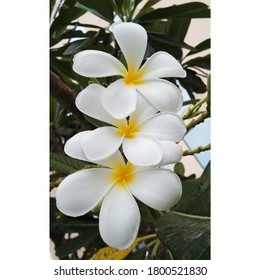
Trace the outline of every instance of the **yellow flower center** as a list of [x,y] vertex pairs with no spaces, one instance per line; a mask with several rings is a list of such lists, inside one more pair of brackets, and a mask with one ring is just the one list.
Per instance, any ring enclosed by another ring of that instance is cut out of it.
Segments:
[[143,82],[143,72],[140,68],[139,71],[135,72],[133,69],[133,67],[129,66],[128,69],[128,73],[127,71],[124,75],[124,80],[126,84],[127,85],[138,84],[142,84]]
[[118,133],[120,137],[123,136],[126,138],[133,138],[135,137],[135,133],[139,131],[139,129],[138,125],[134,120],[133,118],[134,117],[130,118],[129,123],[123,122],[118,122],[117,126],[120,130],[119,129]]
[[134,175],[134,167],[129,161],[126,165],[122,165],[118,166],[115,168],[111,178],[112,182],[116,184],[116,186],[118,186],[124,188],[125,186],[133,181],[135,176]]

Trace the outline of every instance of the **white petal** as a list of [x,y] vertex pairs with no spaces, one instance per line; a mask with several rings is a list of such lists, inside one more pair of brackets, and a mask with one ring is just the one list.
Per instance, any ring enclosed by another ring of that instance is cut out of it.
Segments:
[[108,167],[112,169],[116,169],[119,166],[125,165],[125,162],[123,157],[120,151],[118,149],[116,152],[109,157],[102,160],[99,160],[95,161],[95,163],[100,165]]
[[81,146],[87,158],[91,161],[96,162],[104,159],[109,157],[114,154],[121,144],[123,139],[123,136],[118,135],[118,129],[111,126],[112,127],[101,127],[94,130],[85,137],[83,138],[81,142]]
[[155,209],[160,210],[164,210],[169,209],[176,204],[179,200],[181,196],[182,192],[182,187],[181,182],[178,176],[170,171],[162,169],[149,169],[151,170],[146,170],[135,173],[135,179],[132,184],[128,184],[128,188],[133,194],[133,195],[147,205]]
[[152,80],[147,80],[143,83],[139,85],[135,85],[136,89],[156,108],[160,111],[166,111],[177,112],[181,107],[183,103],[183,98],[181,93],[179,89],[173,84],[165,80],[159,79],[150,79]]
[[109,180],[111,176],[112,170],[107,169],[103,168],[92,168],[94,169],[83,170],[79,171],[68,176],[61,182],[57,190],[56,198],[57,204],[59,210],[66,215],[74,217],[80,216],[85,214],[95,207],[98,203],[110,189]]
[[117,59],[111,55],[107,53],[101,51],[91,50],[86,50],[80,52],[75,55],[73,59],[73,63],[72,67],[75,72],[83,76],[90,77],[104,77],[116,75],[123,75],[126,71],[126,70],[122,63]]
[[126,85],[123,79],[121,79],[112,83],[105,91],[102,97],[102,103],[104,107],[113,117],[118,119],[122,119],[128,116],[135,110],[136,106],[137,94],[135,88],[131,86]]
[[145,134],[153,136],[159,139],[160,140],[168,140],[178,142],[182,139],[186,132],[186,127],[183,121],[177,114],[171,113],[160,113],[155,115],[148,118],[141,123],[140,127],[140,131]]
[[137,103],[135,111],[131,114],[130,118],[129,123],[134,122],[136,125],[150,116],[154,115],[158,110],[153,107],[141,94],[137,94]]
[[100,233],[103,240],[110,246],[119,249],[125,249],[131,246],[136,238],[138,232],[140,221],[140,215],[138,207],[136,202],[131,194],[125,189],[118,187],[112,187],[111,191],[106,195],[104,199],[101,207],[99,219],[100,219],[99,224]]
[[77,108],[83,113],[87,115],[107,123],[114,124],[117,120],[110,115],[104,108],[102,104],[101,99],[103,94],[106,89],[102,86],[97,84],[91,84],[78,94],[75,101]]
[[153,165],[157,164],[162,160],[163,152],[162,146],[158,140],[153,137],[140,133],[135,133],[135,136],[132,138],[125,138],[123,142],[123,150],[126,157],[132,164],[139,166],[146,166]]
[[69,156],[80,160],[89,161],[89,160],[84,153],[82,149],[81,144],[82,139],[90,133],[93,131],[83,131],[78,133],[69,139],[65,144],[64,148],[64,152]]
[[172,141],[160,141],[163,147],[163,157],[160,163],[160,165],[163,165],[175,163],[180,161],[182,157],[183,151],[181,145],[179,145]]
[[181,65],[174,57],[169,54],[165,52],[160,51],[152,55],[141,68],[140,71],[143,71],[143,79],[159,78],[166,77],[182,77],[180,78],[186,77],[186,72]]
[[147,42],[147,34],[144,28],[140,25],[133,23],[121,23],[123,24],[118,24],[113,27],[113,33],[117,42],[119,45],[123,53],[128,65],[128,69],[136,73],[140,66],[145,53]]

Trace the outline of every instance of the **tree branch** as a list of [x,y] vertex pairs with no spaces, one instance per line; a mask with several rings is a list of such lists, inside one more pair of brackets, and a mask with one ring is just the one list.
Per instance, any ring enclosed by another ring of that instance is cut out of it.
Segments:
[[76,119],[80,122],[82,129],[87,130],[91,130],[95,128],[92,124],[87,121],[81,113],[80,113],[75,104],[76,93],[72,90],[63,82],[59,76],[52,71],[50,71],[50,92],[53,97],[61,104],[71,112]]
[[183,152],[183,156],[192,155],[202,152],[207,151],[211,149],[211,144],[207,144],[206,146],[201,146],[194,148],[196,149],[190,150],[186,150]]

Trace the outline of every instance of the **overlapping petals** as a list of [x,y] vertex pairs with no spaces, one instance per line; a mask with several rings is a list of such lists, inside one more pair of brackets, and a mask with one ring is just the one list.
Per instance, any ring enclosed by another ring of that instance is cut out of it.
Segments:
[[[143,27],[134,23],[120,23],[112,26],[114,36],[126,60],[126,67],[116,58],[109,54],[100,51],[86,50],[74,55],[73,70],[82,76],[95,77],[122,76],[106,87],[96,84],[92,84],[79,93],[76,99],[76,106],[83,113],[104,123],[104,126],[99,127],[92,131],[83,131],[76,134],[65,143],[64,151],[68,156],[85,161],[97,164],[102,167],[92,168],[78,171],[66,177],[59,185],[56,198],[58,209],[66,215],[76,217],[84,215],[100,204],[99,221],[99,228],[102,239],[109,245],[118,249],[124,249],[129,247],[137,237],[141,217],[136,199],[157,210],[168,210],[179,201],[182,193],[182,186],[179,177],[172,171],[160,168],[163,165],[178,162],[182,156],[182,148],[177,143],[185,136],[186,128],[183,121],[176,113],[182,105],[182,96],[178,87],[166,80],[160,79],[167,77],[186,77],[185,71],[175,58],[165,52],[158,52],[154,54],[142,65],[147,45],[147,33]],[[122,148],[123,154],[118,150]]]
[[[128,248],[134,241],[138,232],[140,221],[140,215],[137,203],[134,198],[135,197],[142,201],[154,209],[163,210],[168,209],[178,202],[182,192],[181,183],[176,174],[172,173],[171,171],[158,168],[141,168],[125,162],[120,152],[118,151],[113,155],[104,161],[96,162],[98,164],[104,164],[105,167],[82,170],[68,176],[61,182],[57,191],[57,206],[59,210],[67,215],[75,217],[80,216],[85,214],[95,207],[102,200],[99,218],[99,228],[102,239],[110,246],[120,249]],[[73,140],[66,143],[66,152],[69,156],[81,159],[90,160],[83,154],[85,153],[74,148],[75,143],[79,148],[80,137],[76,136]]]
[[[108,115],[106,111],[102,106],[102,98],[106,93],[105,88],[99,85],[91,84],[77,96],[76,105],[83,113],[92,117],[111,124],[111,126],[100,127],[86,134],[82,139],[81,146],[86,156],[92,161],[102,160],[112,155],[122,145],[124,154],[128,160],[135,165],[144,166],[157,165],[166,162],[166,157],[179,159],[176,155],[181,153],[178,145],[173,145],[180,141],[184,135],[186,131],[185,125],[180,117],[174,113],[163,112],[156,114],[156,110],[141,96],[138,96],[136,111],[130,116],[129,120],[125,119],[118,120]],[[173,142],[167,145],[162,141]],[[169,154],[175,154],[171,157]]]
[[[111,55],[100,51],[90,50],[82,51],[75,55],[73,65],[73,70],[79,74],[88,77],[104,77],[118,75],[122,78],[109,85],[102,99],[102,103],[104,107],[114,118],[121,119],[126,117],[135,111],[137,99],[135,94],[140,93],[159,111],[168,111],[175,112],[180,109],[182,102],[182,96],[179,90],[175,85],[159,78],[168,77],[186,77],[186,72],[175,58],[166,52],[158,52],[153,55],[140,67],[145,53],[147,42],[147,33],[143,27],[134,23],[123,23],[113,26],[113,33],[115,38],[123,53],[127,63],[127,69],[121,62]],[[161,88],[160,92],[155,91],[155,84],[157,88]]]

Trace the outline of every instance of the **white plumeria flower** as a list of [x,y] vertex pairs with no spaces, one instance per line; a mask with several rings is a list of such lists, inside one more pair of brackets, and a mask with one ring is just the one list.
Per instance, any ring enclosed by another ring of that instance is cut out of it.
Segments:
[[180,161],[182,154],[182,150],[181,146],[177,144],[183,137],[186,131],[185,125],[183,121],[177,114],[169,112],[158,113],[142,96],[138,96],[137,106],[135,112],[130,115],[129,119],[124,118],[120,120],[113,117],[106,111],[102,105],[101,101],[106,89],[100,85],[92,84],[79,93],[76,99],[76,105],[79,110],[85,114],[112,125],[100,127],[86,134],[81,143],[82,148],[86,156],[92,161],[101,160],[110,156],[122,145],[124,154],[129,161],[134,164],[140,166],[148,166],[152,165],[172,163]]
[[117,59],[111,55],[101,51],[91,50],[87,50],[77,53],[74,57],[73,66],[73,70],[80,75],[88,77],[105,77],[118,75],[124,78],[117,80],[108,86],[106,93],[102,98],[102,103],[106,110],[115,118],[121,119],[130,115],[136,109],[137,93],[141,94],[159,111],[171,111],[176,112],[182,105],[183,99],[180,91],[174,84],[159,78],[168,77],[185,77],[186,73],[180,64],[174,57],[167,53],[161,51],[154,54],[146,61],[144,65],[140,68],[141,63],[144,57],[147,44],[147,34],[144,28],[140,25],[133,23],[122,23],[113,25],[113,33],[117,42],[123,53],[127,63],[127,68]]
[[[133,243],[137,236],[140,222],[140,214],[138,206],[134,198],[135,197],[150,207],[159,210],[164,210],[169,209],[179,201],[182,193],[182,186],[180,180],[176,174],[168,170],[157,168],[143,168],[137,167],[129,163],[125,163],[121,154],[118,150],[114,155],[107,159],[96,163],[105,166],[102,168],[95,168],[82,170],[70,175],[63,180],[58,187],[56,196],[57,206],[60,211],[66,215],[74,217],[80,216],[85,214],[91,210],[102,201],[99,217],[99,228],[100,234],[105,243],[112,247],[119,249],[123,249],[127,248]],[[70,156],[79,159],[88,161],[80,145],[81,139],[85,132],[82,132],[71,138],[65,145],[65,152]]]

